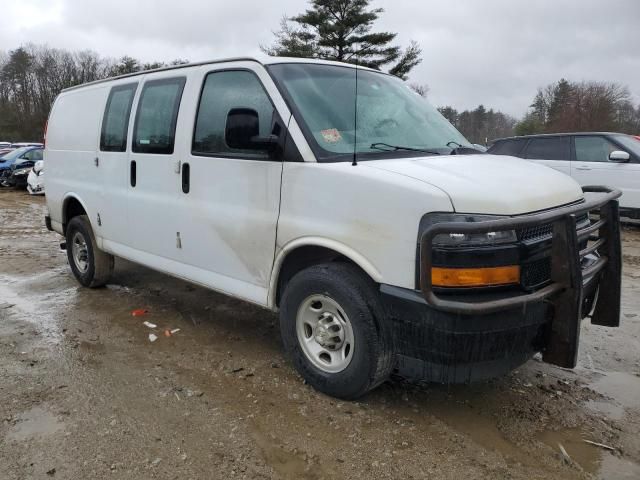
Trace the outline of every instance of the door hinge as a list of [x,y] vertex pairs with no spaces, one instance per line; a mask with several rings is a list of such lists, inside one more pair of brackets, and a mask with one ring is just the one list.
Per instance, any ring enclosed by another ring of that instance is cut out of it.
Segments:
[[95,157],[94,162],[95,166],[98,167],[99,165],[99,157]]
[[101,220],[100,214],[98,212],[97,217],[97,222],[98,226],[101,226],[102,225]]
[[176,235],[176,248],[181,249],[182,247],[181,241],[180,232],[177,232]]

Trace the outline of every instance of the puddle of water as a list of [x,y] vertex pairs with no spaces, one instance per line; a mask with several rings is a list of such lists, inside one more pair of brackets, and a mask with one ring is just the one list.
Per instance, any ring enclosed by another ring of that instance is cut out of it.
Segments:
[[56,433],[64,429],[64,424],[59,421],[52,413],[41,407],[35,407],[30,410],[21,414],[17,418],[18,422],[7,435],[7,439],[11,440],[20,441]]
[[601,480],[632,480],[640,479],[640,466],[628,460],[618,457],[614,453],[584,442],[588,438],[583,435],[580,429],[566,429],[555,431],[545,431],[536,436],[538,440],[544,443],[559,453],[559,443],[563,446],[572,460],[588,473]]
[[601,394],[614,399],[617,402],[624,407],[630,409],[640,410],[640,378],[628,373],[622,372],[608,372],[589,386],[591,388]]
[[621,420],[624,416],[624,408],[620,405],[615,404],[607,401],[602,401],[590,400],[585,403],[585,407],[590,410],[594,412],[599,413],[613,420]]
[[640,465],[635,464],[627,460],[623,459],[611,454],[605,454],[603,457],[600,470],[598,473],[598,478],[602,480],[609,480],[613,479],[620,480],[636,480],[640,478]]
[[13,305],[5,310],[10,313],[19,312],[21,318],[47,332],[49,340],[56,342],[63,338],[59,323],[59,318],[55,315],[53,307],[61,307],[73,302],[77,296],[77,288],[69,288],[52,292],[47,291],[48,285],[40,287],[34,285],[34,280],[46,278],[53,279],[57,276],[56,272],[47,271],[31,276],[26,279],[17,280],[7,276],[0,276],[0,296],[6,304]]
[[570,457],[575,462],[587,472],[593,474],[597,472],[600,468],[602,452],[599,448],[584,442],[585,438],[580,429],[565,429],[554,431],[544,431],[537,435],[537,439],[551,448],[560,455],[559,443],[563,446]]
[[429,408],[430,412],[437,418],[454,429],[468,436],[475,442],[480,445],[503,455],[507,462],[513,463],[517,462],[526,465],[534,465],[535,461],[528,457],[525,452],[504,437],[492,419],[484,416],[457,403],[447,403],[434,402]]

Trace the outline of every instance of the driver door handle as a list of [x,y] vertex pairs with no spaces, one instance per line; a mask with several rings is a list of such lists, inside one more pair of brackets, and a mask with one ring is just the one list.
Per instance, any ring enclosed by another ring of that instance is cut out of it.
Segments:
[[580,167],[576,167],[576,170],[588,171],[592,169],[591,168],[587,166],[578,166]]

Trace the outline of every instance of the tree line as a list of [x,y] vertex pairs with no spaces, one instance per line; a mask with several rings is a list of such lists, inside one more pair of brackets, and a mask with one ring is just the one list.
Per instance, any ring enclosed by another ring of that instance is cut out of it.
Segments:
[[612,131],[640,135],[640,105],[633,105],[628,87],[616,83],[591,81],[573,82],[562,79],[539,89],[526,115],[515,127],[515,134],[522,135],[540,133],[547,133],[581,131]]
[[461,132],[470,142],[484,145],[494,139],[513,135],[517,120],[509,115],[491,108],[488,111],[485,106],[481,104],[475,109],[458,112],[455,108],[448,106],[438,108],[441,114]]
[[[420,46],[411,40],[405,48],[395,44],[397,33],[375,30],[375,23],[383,12],[382,8],[370,8],[371,0],[309,0],[307,10],[299,15],[283,17],[279,30],[274,32],[274,44],[260,47],[268,55],[325,59],[363,65],[390,73],[406,81],[411,71],[422,62]],[[603,130],[640,134],[640,105],[634,105],[627,87],[609,82],[573,82],[563,79],[538,90],[528,111],[520,121],[500,111],[480,105],[472,110],[457,111],[453,106],[440,107],[440,112],[472,142],[482,144],[500,137],[548,132],[585,131]],[[5,53],[0,51],[0,140],[33,141],[41,138],[50,108],[55,98],[62,89],[99,79],[166,66],[163,62],[143,63],[129,56],[113,59],[88,51],[74,52],[30,44]],[[429,89],[427,84],[409,83],[410,87],[423,96],[427,96]],[[175,60],[167,65],[187,63],[183,60]]]
[[[167,66],[162,62],[144,63],[131,57],[125,56],[119,59],[108,58],[91,51],[72,52],[40,45],[29,44],[8,52],[0,52],[0,141],[37,141],[43,138],[44,129],[51,106],[61,90],[76,85],[114,76]],[[185,60],[174,60],[171,64],[185,63]]]

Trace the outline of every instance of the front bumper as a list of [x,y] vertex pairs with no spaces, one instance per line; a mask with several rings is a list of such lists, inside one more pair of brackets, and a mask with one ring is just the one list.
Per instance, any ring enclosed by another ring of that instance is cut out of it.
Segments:
[[[544,361],[568,368],[576,367],[581,319],[590,315],[592,324],[617,327],[620,321],[621,253],[618,201],[621,192],[603,187],[585,187],[584,192],[596,197],[579,204],[534,214],[483,222],[450,222],[431,225],[422,233],[420,241],[420,290],[412,291],[382,285],[381,290],[386,310],[392,326],[391,333],[400,373],[433,381],[452,382],[468,381],[498,375],[526,361],[535,351],[542,351]],[[431,278],[433,239],[443,233],[480,233],[531,228],[551,225],[553,233],[550,243],[551,267],[550,281],[541,288],[527,292],[460,293],[445,295],[433,288]],[[598,213],[599,219],[587,227],[577,230],[576,217]],[[591,262],[581,262],[586,257],[593,258]]]

